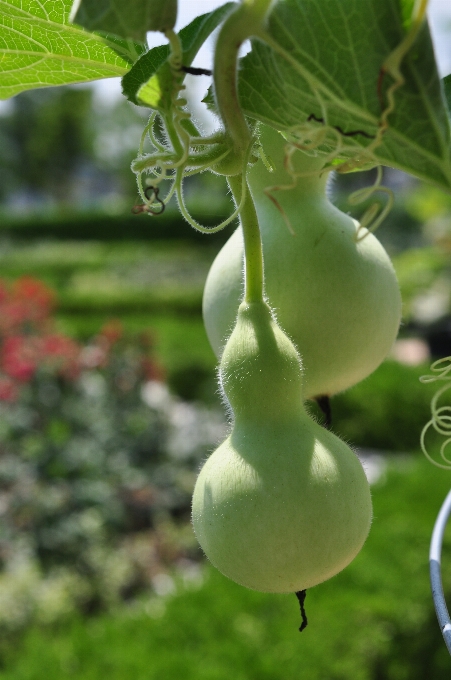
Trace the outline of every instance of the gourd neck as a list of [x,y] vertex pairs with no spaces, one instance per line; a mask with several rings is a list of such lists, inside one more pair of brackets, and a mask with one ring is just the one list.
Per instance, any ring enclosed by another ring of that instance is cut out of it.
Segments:
[[248,178],[253,196],[261,196],[269,191],[277,199],[279,195],[285,194],[287,189],[292,188],[296,191],[296,197],[310,199],[314,202],[326,198],[325,193],[327,178],[327,172],[322,172],[324,164],[324,157],[309,155],[298,148],[288,154],[288,144],[282,135],[274,129],[262,124],[260,134],[260,140],[264,152],[273,170],[272,172],[264,172],[260,162],[250,170]]
[[244,302],[240,305],[236,325],[225,347],[220,366],[221,385],[233,411],[236,423],[244,419],[248,421],[286,421],[305,413],[302,401],[302,370],[299,356],[290,340],[277,325],[267,304],[262,301],[250,303]]

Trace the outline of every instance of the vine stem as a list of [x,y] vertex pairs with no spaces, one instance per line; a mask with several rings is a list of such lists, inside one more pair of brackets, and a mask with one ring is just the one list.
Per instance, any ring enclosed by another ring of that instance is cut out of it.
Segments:
[[237,66],[240,47],[250,37],[261,34],[264,27],[265,18],[274,0],[242,0],[241,4],[230,14],[224,22],[219,32],[215,49],[213,76],[216,100],[218,108],[224,123],[226,132],[230,135],[236,152],[243,157],[251,142],[252,136],[243,113],[239,102],[237,82]]
[[241,204],[240,216],[244,240],[245,264],[245,292],[244,301],[249,302],[263,301],[263,261],[260,231],[254,203],[245,179],[250,150],[253,144],[253,138],[239,102],[237,68],[240,47],[250,37],[261,34],[266,17],[274,0],[242,0],[241,4],[227,17],[220,30],[215,49],[213,77],[217,105],[225,127],[226,134],[230,135],[234,151],[242,163],[242,173],[228,177],[229,185],[237,206]]
[[[246,185],[246,193],[240,213],[240,218],[243,231],[245,260],[245,288],[244,301],[249,303],[254,302],[259,302],[263,300],[263,286],[264,282],[263,267],[263,259],[261,237],[257,215],[252,197],[248,187]],[[243,188],[242,175],[228,177],[229,185],[236,204],[239,205],[242,199],[242,192]]]

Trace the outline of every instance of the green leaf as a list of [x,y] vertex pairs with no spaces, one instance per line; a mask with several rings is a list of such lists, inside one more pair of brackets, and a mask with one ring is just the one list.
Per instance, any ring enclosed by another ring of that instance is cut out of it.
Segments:
[[161,112],[170,110],[171,106],[173,87],[173,75],[169,65],[166,61],[150,79],[139,88],[136,97],[137,103],[145,105],[153,109]]
[[415,0],[400,0],[402,23],[405,30],[407,30],[411,24],[411,18],[413,14],[415,5]]
[[100,36],[88,33],[82,29],[68,23],[71,0],[0,0],[0,98],[5,99],[13,96],[22,91],[34,88],[84,82],[110,77],[123,76],[141,53],[140,46],[120,39],[115,36]]
[[[133,103],[137,105],[143,104],[137,98],[137,94],[141,87],[152,80],[156,82],[156,91],[158,94],[158,89],[163,87],[163,82],[169,78],[169,86],[172,82],[166,61],[169,55],[169,45],[162,45],[154,48],[145,53],[133,66],[131,70],[122,78],[122,90],[124,95]],[[158,108],[158,104],[159,98],[157,93],[157,103],[151,108]],[[162,81],[160,87],[158,84],[159,79]]]
[[125,2],[121,0],[78,0],[74,5],[71,14],[71,21],[80,25],[88,30],[114,34],[124,38],[132,38],[145,44],[146,32],[151,30],[163,31],[174,27],[177,14],[177,0],[129,0]]
[[[164,45],[154,48],[145,54],[135,63],[133,67],[122,79],[123,94],[134,104],[144,104],[156,109],[166,109],[168,104],[167,96],[172,87],[172,76],[169,66],[165,63],[169,55],[169,45]],[[181,30],[179,34],[183,49],[183,66],[190,66],[203,43],[225,18],[235,3],[229,2],[213,11],[197,17],[188,25]]]
[[442,81],[444,91],[445,99],[447,103],[448,109],[451,118],[451,75],[447,75]]
[[[242,61],[239,77],[240,99],[245,113],[280,130],[289,131],[307,125],[317,132],[323,119],[335,132],[330,138],[337,146],[339,138],[348,145],[354,143],[357,150],[366,148],[372,142],[363,134],[376,135],[382,111],[387,105],[387,90],[394,81],[389,74],[381,75],[381,67],[388,56],[401,42],[405,34],[403,29],[406,13],[402,14],[399,0],[279,0],[269,18],[268,32],[274,48],[254,40],[252,50]],[[449,125],[427,23],[424,23],[413,47],[400,64],[405,83],[394,93],[395,109],[388,117],[389,127],[375,152],[376,162],[401,169],[449,191],[451,187],[450,144]],[[402,7],[408,7],[412,0],[403,0]]]
[[177,17],[177,0],[150,0],[150,30],[155,31],[161,31],[163,32],[169,29],[173,29],[175,25]]

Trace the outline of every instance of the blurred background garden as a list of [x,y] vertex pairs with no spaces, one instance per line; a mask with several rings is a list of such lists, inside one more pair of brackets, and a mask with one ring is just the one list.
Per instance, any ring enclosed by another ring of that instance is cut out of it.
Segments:
[[[307,593],[308,628],[299,636],[300,617],[296,597],[252,593],[227,580],[206,563],[190,526],[190,497],[198,469],[227,428],[215,381],[216,361],[203,329],[201,314],[202,289],[209,266],[235,226],[208,237],[194,232],[170,206],[160,218],[131,214],[138,195],[130,168],[145,122],[145,111],[88,86],[39,90],[17,96],[0,108],[0,531],[0,680],[118,679],[275,680],[437,680],[449,677],[450,661],[436,621],[429,585],[427,555],[434,520],[450,485],[451,473],[433,467],[420,452],[420,431],[430,417],[430,402],[437,385],[420,383],[433,360],[451,355],[451,197],[396,171],[385,170],[384,182],[395,190],[395,206],[377,234],[392,257],[403,295],[403,326],[392,354],[370,378],[332,400],[333,430],[353,445],[362,457],[372,485],[375,512],[372,532],[360,555],[342,574]],[[232,209],[224,181],[209,174],[188,182],[186,198],[193,214],[206,225],[214,225]],[[350,192],[375,181],[371,172],[336,178],[329,187],[333,201],[344,211],[360,216],[346,201]],[[444,585],[451,602],[451,537],[446,536],[444,550]],[[438,457],[439,442],[431,438],[430,450]]]

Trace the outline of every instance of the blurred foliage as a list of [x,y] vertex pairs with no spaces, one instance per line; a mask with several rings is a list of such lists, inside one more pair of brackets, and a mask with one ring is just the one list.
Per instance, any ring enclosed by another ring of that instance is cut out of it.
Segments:
[[415,314],[415,301],[420,295],[430,291],[433,286],[437,286],[437,282],[444,277],[450,277],[451,269],[448,253],[442,249],[434,246],[417,249],[409,249],[395,257],[394,263],[403,298],[403,316],[405,320],[410,320]]
[[[424,365],[413,367],[404,365],[392,360],[386,360],[372,375],[346,392],[332,398],[332,430],[353,446],[391,451],[406,452],[418,450],[421,430],[430,418],[430,402],[438,388],[436,384],[424,384],[418,379],[429,372],[429,365]],[[437,445],[438,437],[430,441],[432,446]]]
[[0,170],[4,179],[0,190],[3,201],[10,194],[19,190],[25,190],[33,192],[45,191],[64,203],[70,192],[70,185],[76,171],[82,162],[93,157],[93,131],[87,123],[92,105],[92,89],[55,88],[22,93],[13,100],[11,113],[0,117],[0,137],[3,149],[0,159]]
[[0,170],[5,180],[0,189],[0,198],[14,213],[35,212],[57,207],[59,212],[101,205],[108,212],[121,210],[124,199],[131,204],[136,194],[135,179],[129,168],[139,142],[143,121],[138,109],[121,100],[114,104],[103,104],[91,87],[81,86],[49,88],[21,93],[11,100],[10,105],[0,116],[0,136],[2,151],[0,155]]
[[[253,592],[231,582],[210,567],[203,572],[204,578],[188,563],[160,583],[160,594],[153,594],[115,612],[87,620],[73,616],[58,627],[33,627],[22,641],[2,645],[2,680],[27,680],[79,678],[89,680],[134,678],[144,680],[185,678],[189,680],[227,680],[232,677],[242,680],[326,680],[444,680],[449,677],[449,659],[435,615],[428,581],[427,553],[433,523],[450,483],[449,474],[434,468],[424,460],[399,459],[390,462],[373,490],[374,522],[368,539],[360,554],[342,573],[307,593],[306,606],[309,626],[299,635],[300,616],[295,595],[276,595]],[[451,541],[447,531],[443,554],[444,583],[449,584],[451,576]]]
[[206,337],[201,318],[201,299],[204,280],[217,249],[205,239],[201,248],[195,247],[193,243],[183,241],[125,242],[107,241],[101,242],[45,240],[3,242],[0,252],[0,266],[4,276],[11,280],[25,272],[38,277],[55,290],[57,309],[57,328],[73,337],[86,340],[95,334],[101,325],[113,317],[120,317],[126,334],[134,335],[152,326],[156,350],[166,367],[168,384],[183,398],[197,399],[214,396],[216,388],[215,377],[216,360]]
[[[130,226],[135,238],[143,238],[143,223],[151,232],[151,221],[129,220],[131,209],[138,195],[135,176],[129,167],[136,155],[148,112],[122,98],[104,97],[102,93],[84,85],[43,88],[22,93],[13,98],[0,113],[0,170],[3,180],[0,190],[0,200],[5,219],[2,228],[3,233],[12,231],[23,237],[45,235],[46,228],[53,236],[72,238],[77,231],[73,214],[98,212],[98,221],[87,215],[78,229],[78,237],[96,238],[115,234],[116,239],[130,237]],[[189,179],[185,188],[186,199],[197,218],[205,219],[206,226],[217,224],[217,213],[229,214],[232,210],[225,179],[208,173]],[[106,216],[126,215],[125,224],[113,224],[113,233],[108,227]],[[14,224],[12,216],[38,216],[37,222]],[[67,217],[66,228],[47,220],[49,216]],[[170,209],[172,221],[183,224],[173,202]],[[185,222],[185,232],[193,231]],[[164,215],[161,224],[168,225]]]
[[424,183],[415,183],[414,190],[405,193],[403,204],[407,214],[422,224],[429,225],[429,229],[426,225],[426,235],[430,234],[430,221],[433,220],[433,225],[439,219],[451,216],[451,196],[448,194],[437,189],[437,188]]
[[[184,398],[195,400],[199,399],[208,404],[219,404],[215,371],[217,364],[216,358],[207,340],[202,320],[199,316],[165,313],[157,314],[148,312],[140,313],[134,312],[120,315],[125,330],[129,336],[139,333],[151,326],[155,341],[155,349],[165,368],[167,383],[176,394]],[[106,322],[111,315],[103,313],[87,314],[86,309],[77,314],[58,314],[58,326],[66,332],[77,337],[88,338],[94,334],[99,325]]]
[[[52,239],[69,242],[82,241],[88,244],[93,241],[137,241],[148,241],[154,243],[159,240],[170,242],[176,240],[180,240],[203,246],[220,248],[232,232],[233,226],[207,236],[190,227],[175,209],[169,208],[157,218],[146,215],[133,215],[131,211],[133,203],[130,197],[124,214],[112,215],[105,212],[89,210],[82,212],[73,211],[65,213],[48,214],[42,213],[30,216],[15,217],[5,211],[0,226],[0,236],[4,239],[10,239],[20,244],[24,241],[29,242],[35,239],[44,240]],[[193,209],[193,216],[207,226],[213,226],[227,216],[227,203],[221,212],[210,212],[196,200]]]
[[15,630],[34,620],[54,620],[75,608],[90,611],[110,605],[149,587],[153,577],[175,561],[198,551],[190,529],[185,540],[193,484],[201,458],[225,430],[222,418],[205,408],[184,403],[172,396],[163,381],[164,372],[154,356],[152,335],[148,332],[129,340],[117,322],[111,322],[84,345],[53,329],[53,293],[40,282],[25,276],[9,286],[0,281],[0,511],[2,518],[0,530],[0,630]]

